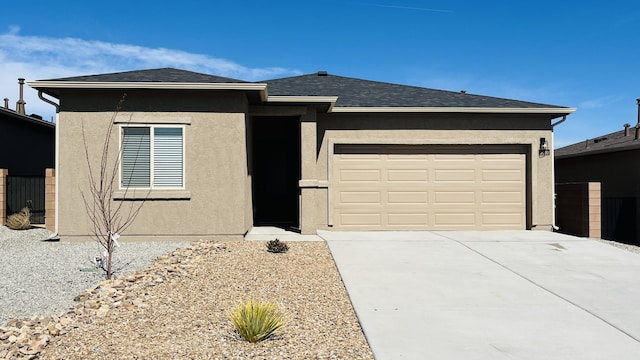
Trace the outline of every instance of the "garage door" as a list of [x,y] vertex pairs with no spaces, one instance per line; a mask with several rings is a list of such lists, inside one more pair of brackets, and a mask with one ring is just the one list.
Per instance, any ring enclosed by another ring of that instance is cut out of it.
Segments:
[[526,229],[526,157],[522,148],[477,146],[446,147],[426,146],[336,145],[332,162],[331,201],[333,224],[335,228],[347,230],[451,230],[474,229]]

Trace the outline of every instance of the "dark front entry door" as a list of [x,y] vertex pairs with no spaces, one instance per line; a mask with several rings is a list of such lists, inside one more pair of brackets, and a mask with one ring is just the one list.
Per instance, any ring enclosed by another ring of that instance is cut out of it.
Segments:
[[252,142],[253,146],[252,167],[253,200],[254,208],[254,224],[260,226],[266,225],[295,228],[299,228],[299,193],[298,182],[300,178],[300,126],[298,117],[254,117],[252,127]]

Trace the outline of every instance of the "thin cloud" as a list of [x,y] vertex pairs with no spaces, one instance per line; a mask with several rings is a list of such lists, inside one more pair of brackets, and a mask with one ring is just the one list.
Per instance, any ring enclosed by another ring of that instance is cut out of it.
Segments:
[[623,99],[621,96],[610,95],[587,100],[580,102],[578,106],[584,109],[596,109],[606,107],[611,105]]
[[[0,98],[9,97],[12,104],[17,100],[18,94],[17,77],[23,77],[28,81],[73,76],[152,68],[172,67],[199,72],[251,81],[269,78],[300,74],[298,70],[279,67],[250,68],[239,64],[230,60],[168,48],[152,48],[128,44],[117,44],[101,41],[72,38],[55,38],[40,36],[22,36],[18,26],[10,26],[7,32],[0,35],[0,66],[3,70],[0,74]],[[52,107],[39,100],[35,91],[25,87],[25,97],[28,113],[40,113],[48,119],[53,112]]]
[[405,10],[413,10],[431,12],[451,13],[454,11],[450,10],[438,9],[428,8],[416,7],[396,5],[379,4],[373,3],[366,3],[356,2],[352,4],[354,4],[366,6],[386,8],[400,9]]

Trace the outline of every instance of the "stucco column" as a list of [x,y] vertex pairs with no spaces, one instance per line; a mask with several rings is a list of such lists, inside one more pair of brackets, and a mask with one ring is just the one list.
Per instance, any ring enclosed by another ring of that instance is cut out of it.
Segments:
[[[532,230],[536,230],[553,231],[555,217],[554,180],[554,154],[552,150],[548,154],[541,154],[539,151],[541,144],[534,142],[532,153],[532,159],[536,163],[532,170],[534,172],[532,188],[532,208],[533,212],[532,217]],[[549,148],[553,150],[553,133],[550,131],[540,134],[540,138],[546,139]]]
[[316,203],[315,199],[317,191],[316,157],[317,141],[316,110],[313,108],[309,108],[306,114],[301,117],[300,131],[301,141],[301,178],[299,183],[300,189],[300,226],[302,234],[316,234],[316,229],[315,209]]
[[6,177],[8,174],[8,169],[0,169],[0,225],[5,225],[7,216],[6,211]]

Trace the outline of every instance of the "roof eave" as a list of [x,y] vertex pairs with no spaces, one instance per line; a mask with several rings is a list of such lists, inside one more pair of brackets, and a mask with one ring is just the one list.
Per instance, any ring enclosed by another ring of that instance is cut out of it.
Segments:
[[328,112],[332,112],[335,104],[338,99],[338,96],[286,96],[276,95],[272,96],[270,94],[267,98],[267,102],[276,103],[294,103],[317,104],[329,104]]
[[640,150],[640,143],[629,146],[602,149],[598,149],[587,151],[582,151],[582,152],[563,155],[555,155],[555,159],[563,159],[595,155],[611,153],[629,151],[636,150]]
[[432,113],[488,113],[531,114],[569,115],[577,110],[574,108],[502,108],[468,107],[333,107],[332,112],[337,113],[362,113],[366,112],[371,113]]
[[49,94],[56,92],[46,90],[63,89],[95,89],[99,90],[122,89],[141,89],[164,90],[227,90],[250,91],[260,91],[263,102],[267,97],[266,91],[267,85],[263,83],[194,83],[172,82],[95,82],[73,81],[34,81],[26,83],[31,87],[38,90],[42,90]]
[[55,123],[51,122],[41,119],[32,117],[27,115],[23,115],[19,114],[12,110],[8,110],[0,107],[0,114],[4,114],[4,115],[12,117],[20,121],[26,121],[34,124],[43,126],[51,128],[55,128]]

